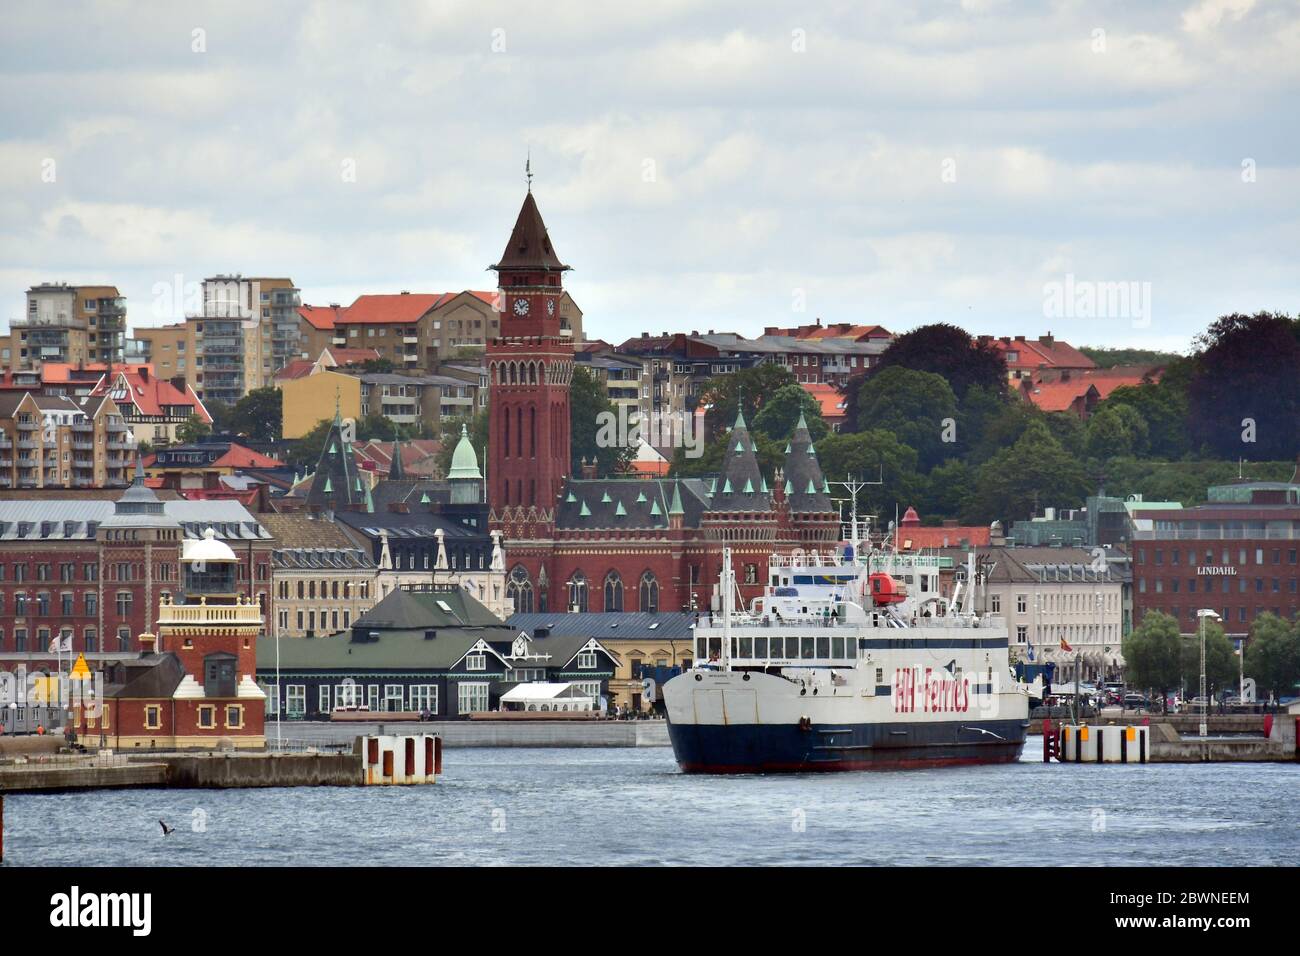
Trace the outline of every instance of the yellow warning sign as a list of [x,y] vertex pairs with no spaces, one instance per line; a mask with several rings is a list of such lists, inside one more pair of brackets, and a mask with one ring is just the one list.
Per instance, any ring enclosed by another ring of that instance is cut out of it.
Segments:
[[77,658],[70,672],[69,677],[76,680],[84,680],[89,679],[92,675],[83,653],[79,653]]

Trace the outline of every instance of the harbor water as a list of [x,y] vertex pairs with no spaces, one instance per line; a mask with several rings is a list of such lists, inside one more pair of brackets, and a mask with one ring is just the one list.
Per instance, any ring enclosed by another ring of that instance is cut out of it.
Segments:
[[[1300,764],[1044,765],[1030,746],[1023,759],[1012,765],[891,772],[761,776],[692,776],[679,773],[669,749],[459,749],[448,752],[443,775],[435,786],[399,788],[313,788],[258,790],[124,790],[6,797],[6,865],[249,865],[338,867],[352,865],[723,865],[801,864],[920,865],[1290,865],[1300,849]],[[159,819],[176,828],[164,837]]]

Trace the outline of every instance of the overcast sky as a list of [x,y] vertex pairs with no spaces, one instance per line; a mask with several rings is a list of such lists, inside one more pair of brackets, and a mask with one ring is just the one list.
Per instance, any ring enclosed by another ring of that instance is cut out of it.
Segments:
[[[22,315],[25,288],[42,280],[115,283],[127,297],[132,325],[161,325],[183,302],[180,292],[159,297],[155,287],[226,272],[291,276],[307,303],[351,302],[358,293],[487,288],[524,193],[524,156],[531,151],[536,196],[591,336],[616,341],[643,331],[726,329],[753,336],[766,325],[846,321],[904,330],[929,321],[954,321],[974,333],[1057,335],[1076,344],[1144,344],[1182,349],[1212,318],[1227,311],[1300,310],[1300,8],[1262,0],[1024,4],[980,0],[922,3],[603,2],[595,3],[390,2],[6,3],[0,58],[0,319]],[[1145,282],[1124,316],[1052,314],[1051,292],[1073,283]]]

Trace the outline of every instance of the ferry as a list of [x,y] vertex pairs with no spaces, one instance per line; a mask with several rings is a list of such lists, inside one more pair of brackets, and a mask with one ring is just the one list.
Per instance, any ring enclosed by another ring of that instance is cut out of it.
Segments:
[[713,612],[701,618],[694,631],[695,665],[662,686],[670,738],[679,767],[690,773],[755,773],[841,771],[1002,763],[1018,761],[1025,738],[1032,688],[1017,681],[1011,667],[1005,619],[976,613],[977,574],[973,554],[968,555],[965,580],[957,583],[950,598],[940,596],[940,557],[898,552],[887,546],[862,552],[854,540],[827,554],[772,555],[765,593],[745,606],[738,596],[729,550],[724,548],[723,577]]

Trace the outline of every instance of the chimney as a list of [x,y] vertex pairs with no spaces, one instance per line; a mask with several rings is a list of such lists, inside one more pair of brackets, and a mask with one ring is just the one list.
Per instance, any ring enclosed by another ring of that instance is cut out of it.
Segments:
[[169,380],[171,385],[183,394],[186,390],[186,381],[184,376],[175,376]]
[[149,372],[147,365],[142,365],[138,368],[138,373],[142,381],[148,382]]
[[593,480],[597,478],[597,463],[594,457],[589,463],[584,457],[581,463],[581,471],[583,479],[588,480]]
[[154,634],[147,632],[142,632],[137,638],[141,653],[146,654],[154,653],[156,649],[157,638]]
[[1053,347],[1054,343],[1054,337],[1050,331],[1045,335],[1039,335],[1039,342],[1049,348]]
[[1026,335],[1016,335],[1014,339],[1018,342],[1026,342]]

